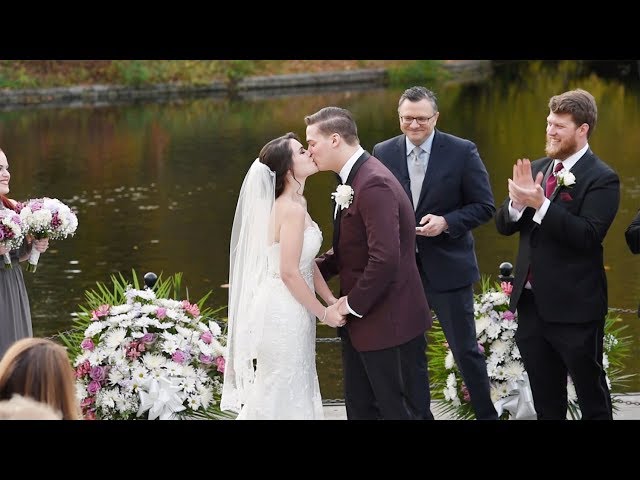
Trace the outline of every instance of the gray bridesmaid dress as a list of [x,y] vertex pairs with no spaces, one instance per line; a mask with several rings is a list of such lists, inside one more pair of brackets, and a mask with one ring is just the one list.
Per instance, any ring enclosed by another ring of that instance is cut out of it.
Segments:
[[[20,249],[15,249],[10,252],[13,268],[9,269],[4,267],[4,263],[0,257],[0,359],[12,343],[19,339],[33,336],[29,301],[24,281],[23,272],[18,260],[19,256],[24,254],[30,248],[25,241]],[[4,208],[0,203],[0,209]]]

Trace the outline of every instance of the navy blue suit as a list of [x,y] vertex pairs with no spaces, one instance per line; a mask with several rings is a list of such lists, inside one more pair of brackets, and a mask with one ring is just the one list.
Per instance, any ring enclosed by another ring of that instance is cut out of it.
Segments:
[[[471,230],[489,221],[495,212],[494,200],[487,171],[473,142],[434,129],[434,137],[427,168],[415,214],[417,225],[426,214],[442,215],[448,223],[448,231],[434,237],[417,236],[417,261],[428,302],[438,318],[470,394],[477,419],[496,419],[497,415],[490,398],[489,383],[484,355],[478,350],[473,307],[473,285],[480,277]],[[403,134],[374,145],[372,154],[388,167],[398,179],[411,201],[410,179],[407,164],[406,138]]]

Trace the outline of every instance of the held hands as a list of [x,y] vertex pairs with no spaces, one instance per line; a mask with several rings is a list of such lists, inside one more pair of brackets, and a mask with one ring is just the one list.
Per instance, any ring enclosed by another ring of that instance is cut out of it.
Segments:
[[444,231],[448,229],[448,225],[444,217],[432,214],[428,214],[423,216],[419,223],[424,226],[416,226],[416,234],[428,237],[432,237],[440,235]]
[[346,306],[343,299],[347,297],[343,297],[327,307],[327,314],[323,322],[330,326],[334,328],[339,327],[343,327],[347,322],[346,318],[346,314],[341,313],[343,307],[346,311]]
[[523,159],[517,159],[516,163],[513,167],[513,178],[508,180],[508,186],[509,196],[515,209],[521,210],[525,207],[531,207],[537,210],[541,207],[545,199],[544,191],[541,185],[543,177],[543,172],[538,172],[534,181],[532,174],[530,160],[525,158]]

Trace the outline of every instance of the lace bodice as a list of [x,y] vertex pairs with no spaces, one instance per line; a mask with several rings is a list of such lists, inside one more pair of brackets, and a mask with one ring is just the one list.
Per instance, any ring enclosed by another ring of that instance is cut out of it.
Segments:
[[[299,268],[302,275],[308,283],[310,281],[313,286],[313,275],[315,259],[319,251],[323,239],[321,231],[316,223],[312,221],[312,225],[305,228],[303,246],[300,258]],[[280,278],[280,243],[276,242],[270,246],[268,254],[268,267],[267,274],[269,278]]]

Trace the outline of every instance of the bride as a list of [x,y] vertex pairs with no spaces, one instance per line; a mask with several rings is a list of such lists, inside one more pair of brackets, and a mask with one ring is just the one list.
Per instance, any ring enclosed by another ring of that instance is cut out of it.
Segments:
[[[324,419],[315,361],[315,318],[333,327],[344,325],[344,319],[333,306],[337,301],[316,266],[315,258],[322,244],[322,232],[307,212],[303,191],[306,178],[319,171],[313,159],[293,132],[267,142],[251,166],[243,182],[239,196],[231,235],[228,319],[228,351],[220,409],[239,413],[237,419]],[[325,307],[316,297],[317,292],[329,307]]]

